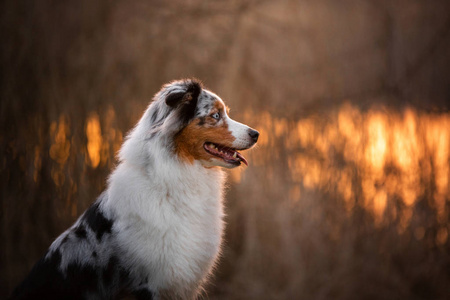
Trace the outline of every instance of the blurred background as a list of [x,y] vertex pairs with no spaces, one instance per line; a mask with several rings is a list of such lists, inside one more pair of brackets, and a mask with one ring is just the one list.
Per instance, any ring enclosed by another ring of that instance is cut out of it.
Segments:
[[227,226],[223,256],[206,293],[208,299],[450,299],[450,207],[449,170],[450,153],[450,2],[446,0],[327,0],[269,1],[247,0],[217,1],[122,1],[49,1],[4,0],[0,5],[0,156],[0,298],[6,297],[58,235],[73,223],[105,187],[106,178],[116,164],[115,155],[127,133],[137,121],[160,86],[173,79],[195,76],[223,98],[231,108],[232,117],[261,131],[259,147],[246,154],[251,166],[230,172],[226,198]]

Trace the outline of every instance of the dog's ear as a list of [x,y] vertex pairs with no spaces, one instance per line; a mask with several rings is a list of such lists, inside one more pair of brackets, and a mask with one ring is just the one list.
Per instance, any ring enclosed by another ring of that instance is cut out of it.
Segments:
[[180,91],[170,93],[166,96],[165,103],[169,106],[175,109],[179,110],[180,117],[185,124],[194,117],[196,109],[199,96],[202,90],[202,86],[200,81],[195,80],[185,80],[185,86],[186,90],[183,92],[178,92]]
[[166,98],[165,101],[167,105],[173,108],[175,108],[182,104],[187,104],[192,102],[193,100],[196,104],[196,102],[200,93],[201,93],[202,87],[200,82],[196,80],[188,80],[185,82],[185,86],[186,90],[183,92],[178,92],[180,91],[169,93]]

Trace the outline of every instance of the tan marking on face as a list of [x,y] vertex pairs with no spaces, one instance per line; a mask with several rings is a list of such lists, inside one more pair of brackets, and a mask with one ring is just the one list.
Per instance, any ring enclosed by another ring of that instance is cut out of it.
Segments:
[[[207,153],[203,146],[205,142],[209,142],[226,146],[231,148],[233,143],[235,140],[228,128],[227,124],[224,119],[221,126],[211,126],[207,119],[206,125],[199,125],[200,120],[196,119],[183,129],[174,139],[176,154],[182,159],[191,163],[195,160],[203,160],[208,161],[215,157],[208,153]],[[212,119],[211,117],[207,117],[205,118]]]
[[225,108],[222,102],[218,101],[215,101],[212,111],[214,111],[214,109],[219,112],[224,110]]
[[211,109],[212,114],[214,112],[226,112],[227,116],[228,115],[230,110],[229,107],[225,106],[222,102],[218,101],[217,100],[214,104],[212,111]]

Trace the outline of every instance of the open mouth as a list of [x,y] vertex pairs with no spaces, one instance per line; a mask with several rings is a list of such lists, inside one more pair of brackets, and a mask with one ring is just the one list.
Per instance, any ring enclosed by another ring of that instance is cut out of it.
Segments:
[[221,158],[226,162],[235,165],[239,165],[242,163],[241,162],[248,166],[248,162],[247,161],[241,154],[234,149],[228,147],[208,142],[204,144],[204,146],[205,150],[210,154],[217,157]]

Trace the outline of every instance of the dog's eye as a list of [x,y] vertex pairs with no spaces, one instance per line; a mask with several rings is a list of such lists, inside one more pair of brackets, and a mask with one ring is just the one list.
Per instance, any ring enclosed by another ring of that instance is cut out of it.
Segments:
[[211,117],[217,120],[221,119],[220,118],[220,114],[217,112],[213,114],[212,113]]

